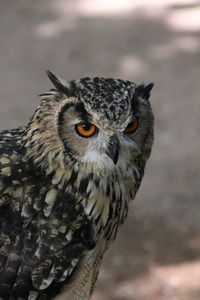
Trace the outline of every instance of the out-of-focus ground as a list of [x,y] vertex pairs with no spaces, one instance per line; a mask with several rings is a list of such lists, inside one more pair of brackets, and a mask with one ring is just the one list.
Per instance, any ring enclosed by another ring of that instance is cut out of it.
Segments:
[[120,229],[117,239],[106,254],[93,300],[200,300],[200,157],[200,1],[150,0],[68,0],[42,0],[38,1],[24,0],[12,1],[0,0],[0,104],[0,129],[11,128],[26,123],[39,102],[37,95],[51,87],[45,75],[45,70],[49,69],[67,79],[77,78],[86,75],[124,78],[137,82],[156,82],[152,97],[152,104],[155,115],[155,144],[140,191],[131,208],[126,224]]

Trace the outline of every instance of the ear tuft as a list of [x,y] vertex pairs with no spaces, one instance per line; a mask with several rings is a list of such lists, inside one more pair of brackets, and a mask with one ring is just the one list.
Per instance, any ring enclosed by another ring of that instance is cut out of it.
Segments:
[[146,85],[142,85],[144,84],[138,86],[136,90],[137,93],[139,97],[144,98],[142,99],[148,100],[151,94],[151,91],[154,85],[155,84],[151,83],[145,86]]
[[47,76],[48,76],[50,80],[56,88],[59,91],[67,95],[68,96],[70,96],[70,92],[68,84],[63,80],[60,78],[55,76],[51,71],[47,70]]

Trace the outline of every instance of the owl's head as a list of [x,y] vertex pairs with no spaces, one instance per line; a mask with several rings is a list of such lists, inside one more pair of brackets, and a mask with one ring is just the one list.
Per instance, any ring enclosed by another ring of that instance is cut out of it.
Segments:
[[149,101],[148,101],[153,84],[146,85],[137,85],[129,81],[117,79],[91,78],[87,77],[67,83],[57,77],[48,71],[48,76],[56,88],[45,94],[42,94],[42,101],[31,120],[27,128],[26,135],[26,145],[28,156],[32,158],[36,163],[47,169],[49,173],[59,166],[64,168],[66,164],[77,162],[92,167],[110,170],[117,167],[124,167],[132,162],[139,156],[146,156],[145,161],[150,153],[153,139],[153,116]]

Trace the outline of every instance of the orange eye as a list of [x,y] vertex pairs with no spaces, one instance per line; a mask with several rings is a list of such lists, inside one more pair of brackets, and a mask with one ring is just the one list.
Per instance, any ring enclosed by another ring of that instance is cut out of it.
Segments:
[[137,119],[135,116],[133,119],[128,125],[125,130],[126,133],[132,133],[136,131],[138,127],[139,124]]
[[97,129],[98,128],[94,125],[90,123],[84,122],[86,123],[80,123],[75,126],[75,129],[77,133],[78,134],[83,137],[87,138],[90,137],[96,133]]

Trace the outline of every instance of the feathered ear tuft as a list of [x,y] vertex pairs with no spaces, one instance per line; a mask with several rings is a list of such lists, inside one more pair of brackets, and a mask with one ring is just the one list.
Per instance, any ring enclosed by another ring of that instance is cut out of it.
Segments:
[[71,96],[70,95],[69,85],[65,81],[60,78],[55,76],[53,73],[48,70],[47,71],[47,76],[48,76],[50,80],[56,88],[59,91],[67,95],[67,96]]
[[136,92],[138,95],[140,97],[146,100],[148,100],[151,94],[151,91],[154,85],[155,84],[151,83],[145,86],[146,85],[142,85],[144,84],[138,86],[136,90]]

